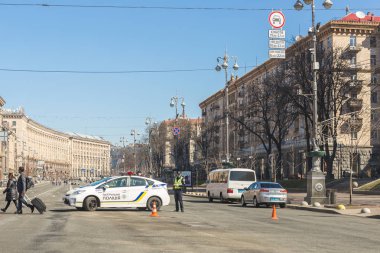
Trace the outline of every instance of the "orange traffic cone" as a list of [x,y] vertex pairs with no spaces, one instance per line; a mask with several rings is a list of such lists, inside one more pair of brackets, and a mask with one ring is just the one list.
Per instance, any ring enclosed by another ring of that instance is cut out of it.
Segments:
[[278,218],[276,212],[276,206],[277,205],[273,204],[272,215],[272,220],[278,220]]
[[153,206],[152,213],[149,215],[152,217],[159,217],[158,212],[157,214],[156,201],[153,202]]

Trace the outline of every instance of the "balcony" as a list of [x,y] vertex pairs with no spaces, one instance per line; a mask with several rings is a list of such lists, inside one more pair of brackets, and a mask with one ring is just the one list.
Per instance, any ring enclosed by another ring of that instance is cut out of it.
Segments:
[[363,88],[363,80],[351,80],[347,82],[348,84],[349,91],[350,90],[354,90],[358,91],[361,90],[362,86]]
[[210,109],[211,111],[215,110],[219,110],[220,108],[220,106],[218,105],[213,105],[213,107],[212,105]]
[[353,45],[355,46],[349,45],[348,45],[346,49],[346,52],[352,53],[356,53],[360,51],[362,48],[361,46]]
[[351,71],[358,71],[362,69],[362,67],[357,64],[349,64],[348,67]]
[[349,134],[353,132],[357,132],[356,133],[361,130],[363,123],[363,119],[361,118],[351,118],[341,126],[341,133],[344,134]]
[[361,118],[351,118],[349,123],[351,130],[352,131],[356,132],[360,131],[361,128],[363,124],[363,119]]
[[363,99],[352,98],[347,102],[349,107],[352,111],[356,111],[361,109],[363,105]]

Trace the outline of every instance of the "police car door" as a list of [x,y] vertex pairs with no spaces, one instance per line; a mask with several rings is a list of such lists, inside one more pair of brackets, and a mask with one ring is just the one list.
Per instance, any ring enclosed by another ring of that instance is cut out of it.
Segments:
[[128,192],[127,199],[130,206],[144,206],[147,204],[146,203],[142,201],[147,193],[148,191],[148,186],[146,180],[142,178],[138,177],[131,177],[130,179]]
[[123,178],[119,178],[112,180],[101,186],[102,194],[98,194],[101,202],[101,207],[123,207],[124,205],[122,198],[127,192],[127,177],[121,177]]

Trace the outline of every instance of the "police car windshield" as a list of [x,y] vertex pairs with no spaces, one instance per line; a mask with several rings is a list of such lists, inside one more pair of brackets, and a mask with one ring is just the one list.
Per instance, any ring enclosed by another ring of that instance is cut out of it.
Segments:
[[104,178],[98,181],[92,182],[94,183],[88,184],[91,186],[95,186],[109,180],[110,178],[111,177],[107,177],[105,178]]

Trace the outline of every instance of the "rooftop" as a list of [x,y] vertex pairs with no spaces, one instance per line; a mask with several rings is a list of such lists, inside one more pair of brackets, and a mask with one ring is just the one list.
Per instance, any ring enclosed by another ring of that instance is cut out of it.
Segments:
[[375,16],[373,13],[369,12],[363,18],[359,18],[356,13],[351,13],[347,15],[340,20],[344,21],[348,21],[365,22],[371,21],[374,22],[380,22],[380,16]]

